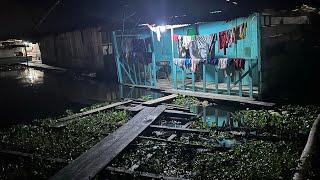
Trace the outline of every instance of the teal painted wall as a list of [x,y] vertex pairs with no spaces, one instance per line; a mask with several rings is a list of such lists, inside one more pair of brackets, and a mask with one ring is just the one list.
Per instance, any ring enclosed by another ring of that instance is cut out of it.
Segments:
[[[237,44],[233,44],[231,48],[227,48],[227,54],[223,56],[223,50],[218,51],[218,40],[216,43],[215,52],[217,58],[236,58],[251,59],[255,59],[255,63],[258,56],[258,14],[253,14],[248,17],[243,18],[239,18],[228,22],[222,21],[206,23],[201,23],[197,25],[191,25],[186,27],[174,29],[174,34],[183,35],[188,35],[188,31],[193,29],[198,28],[199,35],[203,35],[217,33],[217,34],[222,31],[227,30],[246,22],[247,24],[246,38],[242,40],[238,40]],[[166,30],[168,31],[163,32],[161,37],[161,41],[156,40],[156,35],[154,32],[155,42],[155,55],[156,61],[170,60],[171,72],[170,77],[173,78],[172,76],[173,66],[172,51],[171,30]],[[215,78],[214,67],[213,65],[207,65],[207,69],[206,74],[208,82],[214,82]],[[253,74],[253,84],[256,85],[258,84],[258,70],[259,69],[255,68]],[[219,70],[219,82],[226,82],[226,79],[223,74],[223,70]],[[141,38],[150,37],[150,30],[145,30],[147,31],[140,32]],[[177,43],[175,41],[174,46],[174,57],[178,57]],[[177,78],[181,80],[182,69],[178,68]],[[247,76],[243,81],[244,86],[249,84],[248,77]],[[191,77],[191,70],[186,70],[187,77]],[[248,64],[246,64],[245,72],[248,70]],[[239,78],[236,75],[235,79]]]

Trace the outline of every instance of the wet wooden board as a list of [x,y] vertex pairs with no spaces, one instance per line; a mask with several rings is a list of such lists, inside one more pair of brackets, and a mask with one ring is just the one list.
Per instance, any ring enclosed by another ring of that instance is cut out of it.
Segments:
[[194,129],[184,128],[172,127],[164,126],[150,125],[150,128],[162,129],[167,130],[179,131],[191,133],[210,133],[210,131],[208,130],[202,130]]
[[217,100],[226,101],[236,102],[248,104],[257,105],[262,106],[271,107],[275,105],[275,103],[265,102],[253,100],[249,98],[236,96],[229,95],[215,94],[211,93],[195,92],[188,91],[182,90],[165,90],[166,93],[180,94],[190,96],[201,98]]
[[28,62],[23,62],[25,63],[20,63],[21,65],[25,65],[31,67],[45,69],[52,70],[67,71],[67,69],[56,67],[40,63],[36,63],[30,62],[26,63]]
[[142,103],[142,105],[148,106],[152,106],[157,105],[164,102],[171,100],[177,97],[179,95],[175,94],[170,95],[166,96],[163,97],[148,101]]
[[38,155],[27,153],[17,151],[5,150],[0,150],[0,155],[3,155],[7,157],[9,156],[19,158],[19,157],[23,157],[31,159],[37,158],[42,160],[55,162],[60,163],[67,163],[68,161],[68,160],[57,158],[48,158],[42,157],[39,155]]
[[71,123],[73,119],[87,115],[95,113],[109,109],[132,102],[132,100],[130,100],[123,102],[119,102],[108,105],[91,110],[81,113],[79,113],[69,116],[58,119],[57,121],[62,122],[51,127],[58,128],[65,126],[69,123]]
[[107,171],[111,171],[121,173],[130,174],[134,174],[136,178],[137,175],[140,176],[147,178],[153,179],[157,179],[172,180],[187,180],[183,178],[173,177],[165,176],[151,173],[145,172],[133,171],[127,170],[120,168],[111,167],[107,167],[106,169]]
[[197,114],[186,112],[175,110],[165,110],[165,113],[178,115],[181,116],[197,116]]
[[50,179],[74,179],[78,180],[89,179],[93,177],[114,158],[127,146],[144,130],[159,116],[163,113],[166,108],[166,106],[161,105],[155,108],[153,107],[146,107],[130,120],[125,124],[119,128],[113,133],[106,137],[93,147],[79,157],[67,166],[60,171],[54,176]]

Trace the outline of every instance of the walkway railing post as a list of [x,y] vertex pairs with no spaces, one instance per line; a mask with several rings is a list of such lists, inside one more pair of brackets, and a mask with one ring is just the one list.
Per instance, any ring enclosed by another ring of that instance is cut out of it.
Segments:
[[150,30],[152,43],[152,67],[153,71],[150,73],[153,73],[153,86],[157,86],[157,83],[156,78],[157,80],[156,71],[156,66],[155,51],[155,45],[154,38],[154,34],[152,30]]
[[171,46],[172,44],[171,48],[172,64],[173,79],[174,81],[174,89],[177,90],[177,66],[174,62],[174,40],[173,42],[174,31],[172,27],[171,30]]
[[206,92],[206,66],[203,62],[203,92]]
[[117,43],[116,34],[113,30],[113,43],[115,51],[115,58],[117,66],[117,68],[118,80],[120,84],[123,84],[122,71],[121,72],[120,60],[120,56],[118,47]]

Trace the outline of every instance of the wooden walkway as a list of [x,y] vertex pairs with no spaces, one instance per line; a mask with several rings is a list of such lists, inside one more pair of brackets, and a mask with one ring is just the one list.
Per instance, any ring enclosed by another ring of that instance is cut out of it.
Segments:
[[184,90],[175,90],[170,87],[161,88],[159,87],[153,87],[141,85],[123,84],[126,86],[128,86],[136,88],[140,88],[156,90],[161,91],[165,93],[172,94],[179,94],[196,97],[201,98],[217,100],[224,101],[235,102],[247,104],[262,106],[271,107],[275,105],[275,103],[265,102],[261,101],[257,101],[253,99],[251,99],[247,97],[243,97],[230,95],[216,94],[212,93],[196,92]]
[[43,69],[52,70],[67,71],[67,69],[56,67],[40,63],[41,62],[23,62],[25,63],[20,63],[20,64],[31,67],[35,68],[39,68]]
[[127,146],[136,138],[138,137],[140,133],[152,124],[153,121],[165,111],[166,107],[167,106],[162,105],[155,107],[146,107],[124,125],[119,128],[113,133],[108,136],[86,152],[60,171],[54,176],[50,179],[64,179],[85,180],[93,178],[97,173],[101,170],[114,158]]
[[217,100],[226,101],[243,103],[248,104],[263,106],[271,107],[275,105],[275,103],[265,102],[253,100],[249,98],[236,96],[228,95],[215,94],[211,93],[196,92],[180,90],[166,90],[163,92],[168,93],[175,94],[179,94],[201,98]]

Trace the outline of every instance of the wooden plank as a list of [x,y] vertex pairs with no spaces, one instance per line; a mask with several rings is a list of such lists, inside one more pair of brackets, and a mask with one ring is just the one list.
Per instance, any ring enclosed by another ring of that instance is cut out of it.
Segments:
[[164,126],[150,125],[150,128],[162,129],[167,130],[179,131],[183,132],[194,133],[210,133],[210,131],[208,130],[191,129],[187,128],[180,128],[174,127]]
[[160,104],[160,103],[168,101],[173,99],[177,97],[179,95],[173,94],[166,96],[156,99],[144,102],[141,104],[144,105],[148,106],[155,105]]
[[137,106],[130,108],[129,111],[136,112],[140,111],[146,107],[146,106],[141,105],[137,105]]
[[55,175],[50,179],[75,179],[79,180],[92,178],[127,146],[144,130],[159,116],[161,115],[166,108],[167,107],[161,105],[155,108],[153,107],[146,107],[135,116],[129,121],[114,132],[105,138],[93,147],[79,157]]
[[60,163],[67,163],[68,161],[68,160],[57,158],[46,158],[42,157],[39,155],[27,153],[17,151],[7,150],[0,150],[0,154],[2,154],[6,156],[23,157],[31,159],[37,158],[43,160],[55,162]]
[[107,166],[106,170],[109,171],[121,173],[130,174],[134,175],[134,177],[139,176],[153,179],[157,179],[172,180],[185,180],[185,178],[172,177],[160,175],[159,174],[155,174],[147,172],[132,171],[123,169],[122,168],[108,167]]
[[204,62],[203,64],[203,92],[206,92],[206,82],[207,84],[206,79],[206,66]]
[[175,90],[166,90],[163,92],[168,93],[179,94],[196,97],[200,98],[211,99],[215,100],[228,101],[242,103],[256,105],[262,106],[271,107],[275,105],[275,103],[265,102],[253,100],[249,98],[236,96],[228,95],[214,94],[210,93],[196,92],[189,91]]
[[133,100],[129,100],[127,101],[114,103],[106,106],[101,107],[91,110],[81,113],[79,113],[69,116],[58,119],[57,121],[62,122],[51,127],[57,128],[62,127],[70,123],[76,118],[84,116],[95,113],[109,109],[114,108],[114,107],[130,103]]
[[197,116],[197,114],[186,112],[174,110],[167,110],[169,109],[165,110],[165,113],[169,114],[173,114],[181,116]]

